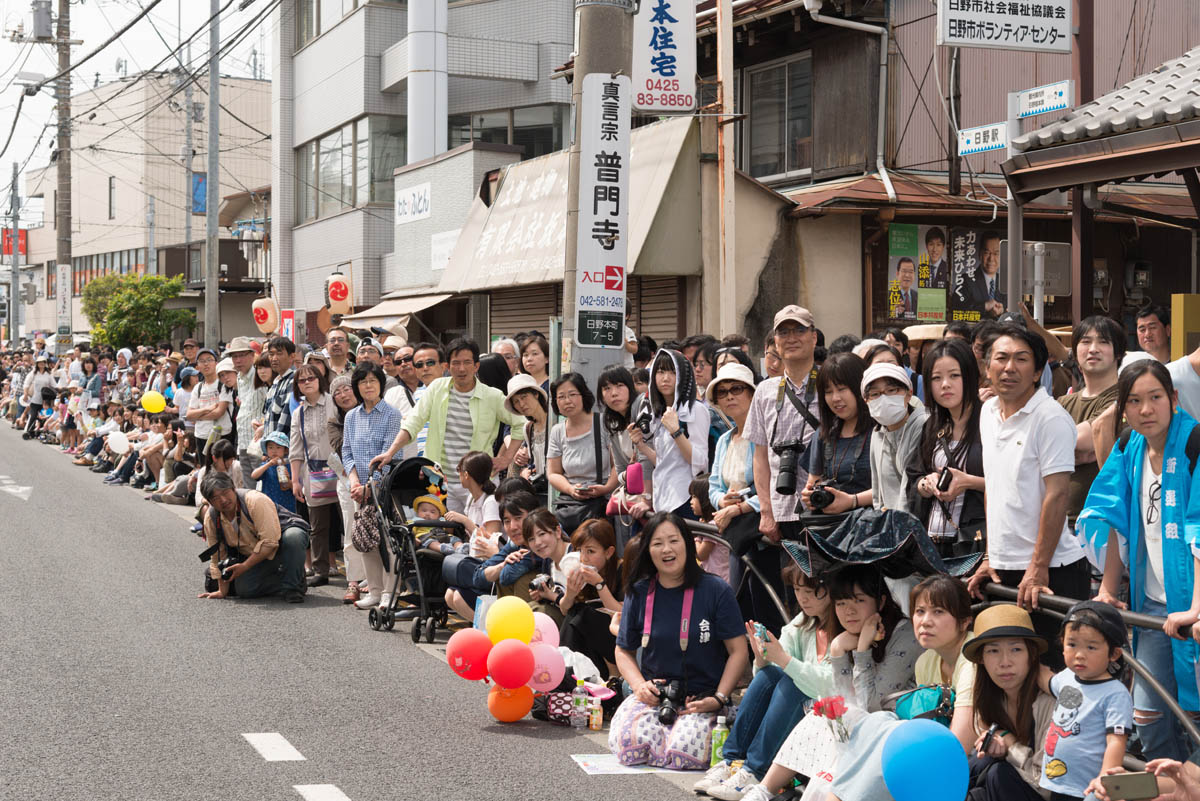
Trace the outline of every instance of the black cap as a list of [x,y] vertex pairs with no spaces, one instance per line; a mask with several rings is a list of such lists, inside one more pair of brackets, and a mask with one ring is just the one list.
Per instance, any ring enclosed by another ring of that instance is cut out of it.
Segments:
[[[1127,644],[1128,636],[1127,629],[1123,620],[1117,609],[1109,604],[1093,600],[1079,602],[1072,607],[1062,622],[1062,631],[1069,624],[1080,624],[1092,626],[1098,629],[1109,643],[1116,647],[1123,647]],[[1080,615],[1081,612],[1093,614]]]

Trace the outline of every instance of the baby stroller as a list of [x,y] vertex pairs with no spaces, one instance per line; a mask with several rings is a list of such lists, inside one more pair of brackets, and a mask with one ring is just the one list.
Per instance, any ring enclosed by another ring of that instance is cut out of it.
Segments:
[[449,612],[444,599],[445,586],[441,579],[440,555],[419,551],[414,528],[434,527],[462,532],[463,525],[444,520],[426,521],[409,520],[407,509],[411,509],[418,497],[432,494],[444,498],[446,494],[446,480],[440,469],[433,461],[415,456],[395,466],[380,482],[370,482],[371,499],[382,517],[384,567],[389,568],[389,559],[395,561],[391,571],[395,578],[391,589],[392,601],[388,607],[372,608],[369,613],[369,623],[374,630],[392,630],[395,624],[400,603],[412,604],[416,609],[411,632],[413,643],[419,642],[423,630],[428,643],[433,643],[438,627],[446,628]]

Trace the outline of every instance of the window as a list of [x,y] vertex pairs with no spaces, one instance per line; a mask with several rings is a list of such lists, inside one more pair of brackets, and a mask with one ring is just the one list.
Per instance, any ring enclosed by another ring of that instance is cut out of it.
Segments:
[[448,118],[448,149],[453,149],[472,141],[471,130],[471,119],[470,115],[450,115]]
[[332,215],[353,205],[353,135],[346,132],[352,129],[348,126],[323,138],[318,143],[318,182],[317,203],[319,216],[323,217]]
[[372,203],[391,203],[393,196],[393,173],[396,168],[406,163],[406,118],[375,115],[354,122],[296,149],[296,220],[301,222],[332,215],[348,209]]
[[745,162],[751,175],[757,178],[779,176],[810,170],[811,163],[811,59],[806,55],[800,58],[747,71],[748,88],[749,129]]
[[311,142],[302,146],[296,150],[296,208],[295,212],[297,221],[306,221],[316,217],[315,196],[315,160],[316,144]]
[[302,47],[310,41],[338,24],[344,16],[357,8],[371,2],[377,3],[382,2],[394,5],[400,4],[400,0],[297,0],[297,48]]
[[370,202],[391,204],[394,197],[394,170],[406,163],[407,131],[407,119],[403,117],[371,116],[369,120],[370,192]]
[[116,183],[114,175],[108,178],[108,219],[113,220],[116,216]]
[[566,138],[565,134],[568,114],[566,105],[557,104],[513,109],[513,144],[524,146],[524,158],[533,158],[563,149]]
[[472,126],[473,140],[498,144],[509,144],[509,132],[510,114],[508,110],[498,111],[472,115]]

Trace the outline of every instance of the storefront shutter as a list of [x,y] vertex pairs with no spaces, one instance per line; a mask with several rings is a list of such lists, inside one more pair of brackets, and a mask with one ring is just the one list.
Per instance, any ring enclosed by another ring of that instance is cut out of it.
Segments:
[[549,338],[550,330],[549,318],[561,313],[561,282],[499,290],[493,290],[490,294],[490,335],[492,339],[499,337],[511,337],[517,333],[536,330]]
[[679,338],[685,334],[681,329],[683,314],[681,298],[681,279],[677,277],[656,278],[638,278],[639,291],[636,305],[637,313],[637,324],[632,326],[639,337],[648,335],[660,344],[668,340]]

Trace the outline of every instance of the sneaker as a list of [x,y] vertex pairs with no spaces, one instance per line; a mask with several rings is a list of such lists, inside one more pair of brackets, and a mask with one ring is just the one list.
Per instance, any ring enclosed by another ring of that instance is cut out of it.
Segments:
[[744,766],[731,775],[723,783],[710,787],[706,793],[713,798],[721,799],[721,801],[739,801],[749,792],[751,788],[757,785],[759,780]]
[[768,792],[762,784],[753,784],[742,798],[742,801],[770,801],[774,797]]
[[381,600],[380,595],[373,593],[369,593],[354,603],[355,607],[359,609],[369,609],[378,606]]
[[283,598],[285,602],[294,604],[299,603],[303,603],[305,598],[304,593],[298,590],[288,590],[283,593]]
[[693,791],[699,794],[705,794],[709,789],[722,783],[732,775],[733,771],[731,761],[725,760],[710,768],[703,777],[693,785]]
[[393,593],[386,593],[382,593],[380,602],[379,607],[386,609],[392,607]]

